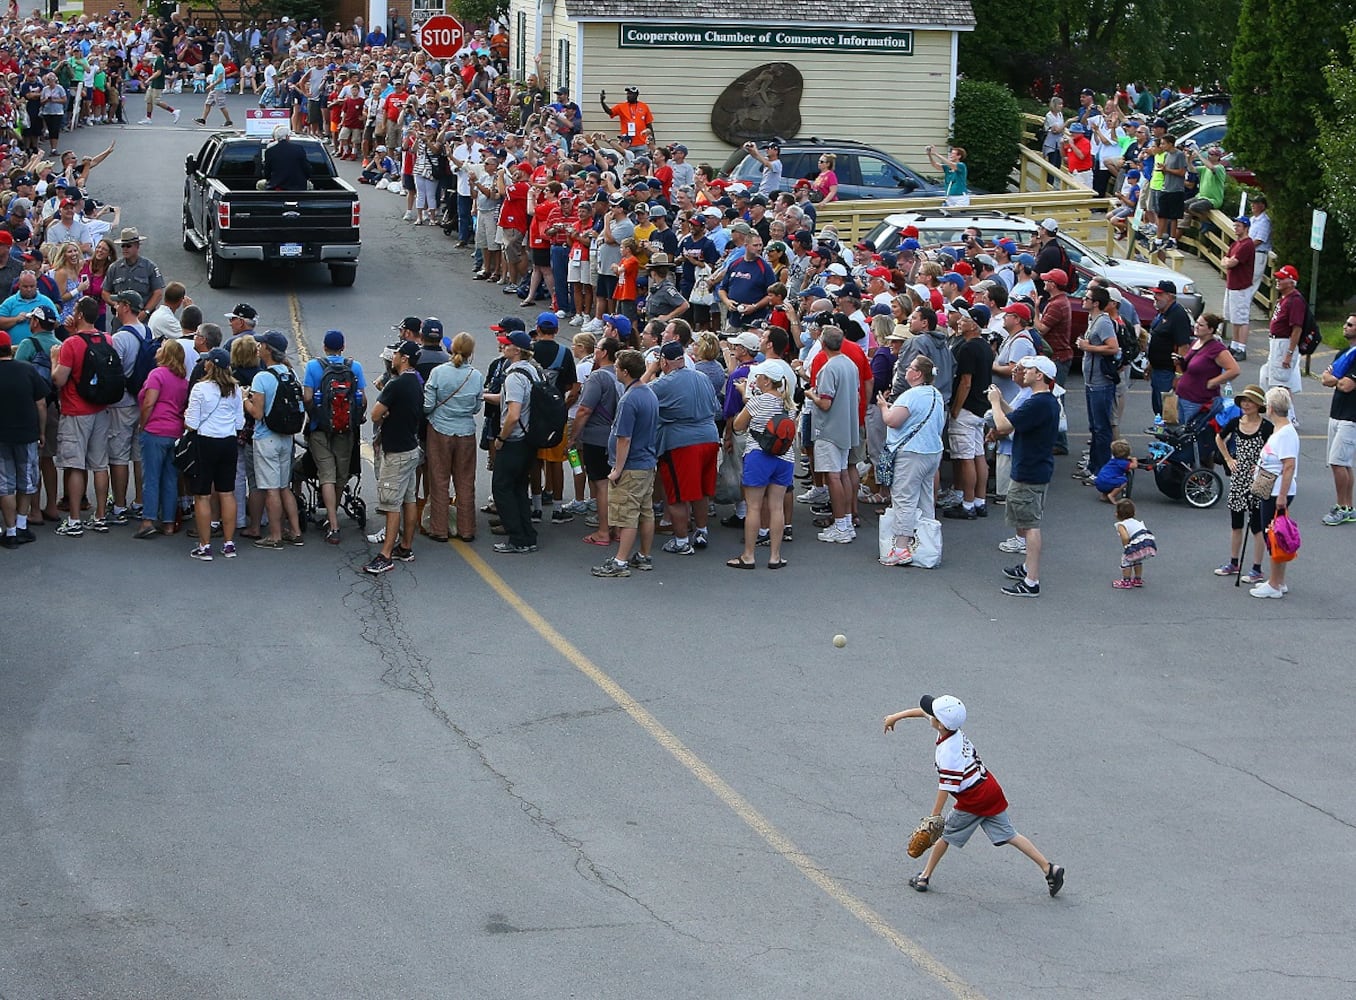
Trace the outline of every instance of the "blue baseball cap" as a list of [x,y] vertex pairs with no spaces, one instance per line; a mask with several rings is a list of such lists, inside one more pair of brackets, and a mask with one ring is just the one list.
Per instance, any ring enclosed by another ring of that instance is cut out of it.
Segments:
[[957,272],[952,271],[946,273],[939,279],[939,283],[944,283],[949,282],[954,284],[959,288],[964,288],[966,285],[966,278]]
[[1016,262],[1021,265],[1028,268],[1034,267],[1035,261],[1034,256],[1029,253],[1022,253],[1016,257]]
[[632,332],[632,325],[630,320],[626,316],[618,314],[619,315],[603,315],[604,322],[612,325],[620,337],[624,338],[630,336]]
[[554,329],[558,329],[559,325],[559,320],[555,313],[550,311],[543,311],[536,317],[536,325],[539,329],[544,327]]
[[824,287],[818,285],[814,285],[802,290],[799,297],[806,298],[822,298],[826,297],[826,291]]
[[513,330],[497,338],[500,345],[513,345],[524,351],[531,351],[533,347],[531,338],[524,330]]
[[422,321],[421,328],[421,333],[423,337],[430,339],[436,337],[440,339],[444,332],[443,325],[440,320],[435,317],[431,317]]
[[1245,216],[1240,216],[1234,219],[1235,222],[1250,226],[1252,221],[1250,217],[1243,215]]
[[903,240],[897,249],[902,252],[911,251],[916,251],[921,247],[917,239],[911,237]]
[[1013,240],[1004,238],[995,242],[995,248],[1002,248],[1010,257],[1016,249],[1016,244]]
[[343,333],[335,329],[325,331],[323,342],[324,349],[328,352],[332,352],[343,351],[345,344],[345,339]]

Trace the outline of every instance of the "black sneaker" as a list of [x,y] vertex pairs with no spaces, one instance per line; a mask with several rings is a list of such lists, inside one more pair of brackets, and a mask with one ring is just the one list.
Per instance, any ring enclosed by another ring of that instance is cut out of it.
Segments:
[[379,575],[390,571],[394,568],[394,564],[393,560],[385,557],[378,553],[363,567],[363,571],[371,575]]
[[533,523],[540,523],[543,519],[543,513],[541,509],[534,508],[531,512],[530,519]]
[[720,524],[725,527],[730,528],[743,528],[745,520],[745,518],[736,514],[732,514],[720,520]]
[[646,571],[652,571],[654,566],[652,557],[634,553],[628,562],[628,566],[633,570]]
[[1065,869],[1052,863],[1049,868],[1045,877],[1049,888],[1049,893],[1051,897],[1057,896],[1063,885],[1065,874]]
[[832,506],[828,504],[817,504],[811,506],[811,514],[817,516],[827,516],[832,514]]
[[126,508],[119,509],[114,507],[107,520],[110,525],[121,526],[125,525],[129,523],[129,514]]
[[770,547],[770,532],[766,530],[760,530],[757,536],[755,544],[760,547]]
[[1039,584],[1027,584],[1024,579],[1001,588],[1001,592],[1008,596],[1036,598],[1040,596],[1040,588]]
[[979,516],[974,508],[967,509],[963,506],[956,506],[945,509],[942,514],[943,518],[956,519],[974,520]]
[[1007,578],[1013,580],[1024,580],[1026,576],[1026,569],[1024,563],[1019,565],[1002,568],[1002,574]]
[[9,549],[14,549],[18,548],[20,544],[16,535],[6,535],[0,536],[0,546]]
[[551,514],[551,522],[554,524],[564,524],[574,521],[575,515],[560,509],[554,509]]
[[201,126],[206,126],[207,122],[205,118],[193,118],[193,122]]
[[692,539],[692,545],[694,549],[702,550],[708,547],[709,541],[707,533],[703,530],[695,533]]
[[985,504],[975,504],[974,511],[977,518],[988,518],[987,503]]
[[397,545],[393,550],[392,559],[406,563],[414,561],[415,556],[412,549]]

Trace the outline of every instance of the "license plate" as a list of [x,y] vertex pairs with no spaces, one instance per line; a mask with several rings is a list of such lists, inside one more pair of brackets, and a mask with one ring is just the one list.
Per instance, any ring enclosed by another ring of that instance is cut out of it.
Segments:
[[284,258],[302,256],[303,250],[303,246],[298,243],[288,243],[280,245],[280,256]]

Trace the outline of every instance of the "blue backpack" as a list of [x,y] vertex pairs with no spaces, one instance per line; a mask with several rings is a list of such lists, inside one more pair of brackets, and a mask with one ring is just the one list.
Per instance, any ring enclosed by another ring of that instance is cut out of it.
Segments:
[[31,336],[27,339],[33,344],[33,355],[30,362],[44,380],[48,387],[47,402],[51,403],[57,401],[58,395],[53,383],[51,358],[49,352],[44,349],[36,336]]
[[139,394],[149,375],[156,366],[156,358],[161,342],[149,334],[144,338],[139,334],[134,326],[124,325],[117,332],[129,331],[138,342],[138,348],[131,372],[127,377],[127,389],[134,397]]

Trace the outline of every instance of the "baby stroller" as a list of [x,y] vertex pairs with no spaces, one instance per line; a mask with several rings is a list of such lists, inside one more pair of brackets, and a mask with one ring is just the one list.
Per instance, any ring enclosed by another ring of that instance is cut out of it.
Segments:
[[[1200,411],[1184,424],[1177,427],[1161,427],[1157,429],[1158,440],[1149,443],[1149,456],[1139,460],[1140,468],[1152,470],[1158,490],[1172,500],[1185,500],[1190,506],[1201,509],[1211,508],[1224,493],[1223,479],[1215,470],[1198,463],[1198,437],[1207,430],[1218,431],[1221,422],[1218,418],[1232,402],[1218,397],[1209,408]],[[1212,453],[1215,449],[1212,443],[1209,448]]]
[[[300,529],[304,533],[309,525],[325,526],[328,522],[319,484],[317,467],[309,449],[305,449],[294,459],[293,468],[292,487],[298,510]],[[353,436],[353,452],[350,459],[349,478],[343,487],[338,500],[338,508],[362,529],[366,527],[367,509],[361,494],[361,480],[362,464],[360,437],[356,432]]]

